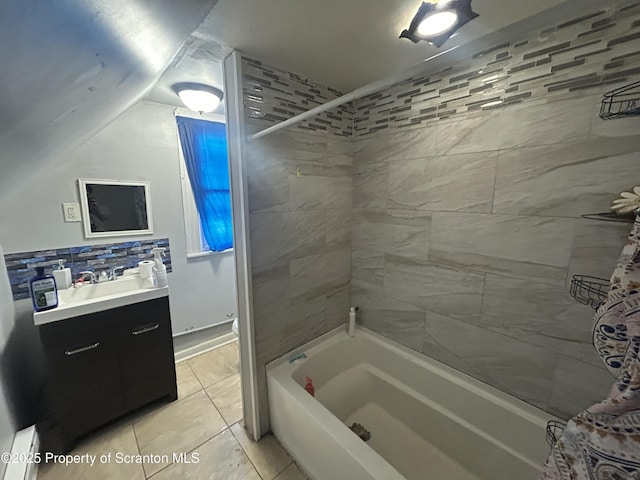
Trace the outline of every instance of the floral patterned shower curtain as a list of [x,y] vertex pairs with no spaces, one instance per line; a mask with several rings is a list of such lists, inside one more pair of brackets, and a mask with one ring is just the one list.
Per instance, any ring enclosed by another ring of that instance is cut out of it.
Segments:
[[569,421],[563,434],[553,448],[539,480],[640,480],[640,239],[640,217],[636,217],[636,221],[613,274],[606,302],[597,310],[594,331],[594,347],[616,380],[607,399],[587,409]]

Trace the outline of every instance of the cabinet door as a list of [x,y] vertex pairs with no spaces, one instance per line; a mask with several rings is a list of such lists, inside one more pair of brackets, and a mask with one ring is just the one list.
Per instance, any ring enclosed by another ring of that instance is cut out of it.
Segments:
[[176,382],[172,335],[170,322],[169,305],[167,299],[157,299],[127,307],[126,318],[122,318],[119,329],[120,341],[119,340],[123,391],[127,408],[135,408],[162,397],[168,396],[176,399]]
[[64,427],[65,431],[75,435],[84,433],[108,421],[122,408],[123,400],[118,359],[117,339],[112,330],[97,330],[51,339],[43,338],[43,346],[48,365],[49,379],[54,396],[54,416]]

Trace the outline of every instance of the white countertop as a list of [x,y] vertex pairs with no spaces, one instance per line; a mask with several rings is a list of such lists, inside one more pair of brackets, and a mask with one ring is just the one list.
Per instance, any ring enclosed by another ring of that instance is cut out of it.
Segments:
[[139,288],[120,293],[113,294],[71,303],[59,303],[58,307],[53,309],[41,312],[34,312],[34,325],[40,325],[107,310],[128,305],[158,298],[169,296],[169,287],[159,287],[157,288]]

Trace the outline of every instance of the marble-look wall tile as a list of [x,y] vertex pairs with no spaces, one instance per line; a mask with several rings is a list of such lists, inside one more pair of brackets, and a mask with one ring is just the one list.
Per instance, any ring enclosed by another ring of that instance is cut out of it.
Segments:
[[353,207],[360,209],[375,209],[386,208],[387,204],[387,197],[389,178],[389,164],[385,162],[381,163],[369,164],[357,164],[354,166],[353,181]]
[[252,261],[252,267],[254,271],[266,269],[267,265],[272,265],[278,263],[282,264],[289,260],[290,252],[290,248],[281,249],[281,246],[290,240],[290,214],[287,210],[286,212],[268,213],[254,213],[250,214],[250,237]]
[[289,175],[289,210],[327,209],[349,208],[351,205],[352,182],[351,177],[343,176],[339,177],[305,176]]
[[351,304],[359,307],[358,318],[358,323],[406,346],[416,351],[421,351],[424,328],[425,312],[417,307],[381,294],[377,291],[352,285],[351,292]]
[[[331,177],[340,176],[351,176],[351,170],[353,165],[352,144],[351,140],[338,137],[325,135],[322,139],[322,143],[313,144],[318,151],[307,156],[307,152],[298,152],[295,147],[292,151],[288,150],[282,153],[283,157],[288,159],[289,171],[290,175],[315,176],[327,176]],[[300,147],[304,150],[304,144]]]
[[247,149],[250,156],[254,155],[260,158],[268,157],[278,159],[308,161],[319,160],[325,157],[327,153],[327,140],[325,135],[316,135],[303,133],[290,129],[283,129],[247,143]]
[[333,250],[351,247],[351,240],[352,220],[351,209],[334,209],[326,211],[326,248]]
[[389,195],[388,208],[455,211],[491,213],[497,162],[497,151],[467,154],[397,161],[389,164]]
[[[415,351],[420,352],[422,347],[422,336],[424,333],[425,313],[422,311],[401,311],[389,309],[381,310],[374,310],[368,309],[361,312],[359,320],[360,324]],[[358,303],[357,299],[353,303]]]
[[574,228],[574,222],[564,219],[486,214],[454,213],[433,212],[429,260],[436,263],[444,263],[458,267],[533,280],[563,286],[566,279]]
[[344,155],[340,155],[330,156],[326,155],[321,158],[314,160],[287,160],[289,175],[304,177],[310,176],[331,177],[346,177],[351,178],[353,164],[352,159]]
[[354,163],[360,165],[393,161],[398,159],[403,160],[414,158],[420,158],[428,156],[434,156],[435,152],[436,138],[436,127],[426,127],[418,129],[396,132],[387,135],[381,134],[365,140],[355,141],[353,153],[354,157]]
[[[500,112],[494,111],[488,111],[458,119],[445,121],[441,121],[437,126],[435,154],[439,156],[450,154],[458,145],[463,146],[474,141],[468,139],[476,135],[482,139],[482,134],[475,134],[487,124],[495,122]],[[484,142],[476,142],[473,147],[469,146],[465,152],[475,153],[493,150],[497,150],[493,146],[490,139],[485,139]]]
[[307,342],[326,332],[326,299],[325,294],[301,304],[284,308],[263,317],[254,318],[257,360],[259,365],[263,365],[294,348]]
[[[268,402],[264,369],[267,362],[343,323],[350,304],[352,165],[352,141],[324,132],[319,128],[312,134],[301,133],[298,129],[286,129],[246,144],[252,272],[253,304],[262,432],[268,430]],[[264,127],[248,124],[247,132]]]
[[582,219],[577,222],[570,262],[568,283],[573,275],[586,275],[609,279],[614,269],[632,227],[631,224],[624,223],[602,222]]
[[525,105],[512,107],[490,115],[482,119],[476,118],[468,121],[443,123],[438,125],[437,155],[466,153],[523,147],[533,145],[547,145],[586,139],[589,134],[592,108],[594,100],[592,96],[582,99],[573,99],[561,102],[551,102],[540,105]]
[[254,213],[250,215],[250,227],[252,262],[253,271],[256,271],[267,268],[271,265],[290,261],[292,259],[311,255],[322,252],[326,244],[326,213],[321,210],[310,210],[308,211],[261,213]]
[[556,355],[551,355],[544,349],[489,330],[428,311],[425,326],[425,339],[423,349],[424,354],[460,370],[540,408],[546,408],[551,390]]
[[289,194],[288,162],[275,155],[270,155],[260,151],[256,146],[252,146],[247,149],[247,179],[249,208],[249,212],[261,212],[284,211],[288,210]]
[[424,264],[412,262],[399,257],[387,256],[384,269],[384,289],[385,295],[418,307],[423,310],[429,310],[442,313],[465,322],[477,323],[480,318],[484,285],[484,274],[430,264]]
[[269,268],[261,271],[254,271],[252,277],[253,307],[254,315],[258,317],[264,316],[287,307],[290,305],[290,288],[289,263],[284,264],[273,265]]
[[352,240],[354,248],[374,250],[381,253],[387,253],[412,258],[419,261],[426,261],[429,248],[429,238],[431,219],[431,213],[409,210],[393,209],[389,210],[353,210],[353,221]]
[[498,213],[577,217],[583,214],[607,211],[619,192],[630,189],[638,170],[638,160],[640,156],[640,134],[633,137],[596,138],[576,143],[532,147],[500,151],[493,212]]
[[384,284],[384,272],[385,258],[384,254],[369,248],[352,248],[351,275],[351,285],[358,286],[369,290],[376,289],[382,294]]
[[481,326],[557,353],[596,365],[601,363],[592,346],[592,338],[593,311],[590,307],[580,304],[570,297],[564,285],[559,287],[527,280],[511,278],[488,274],[486,279],[482,311]]
[[569,419],[588,407],[605,399],[613,385],[615,380],[605,368],[597,368],[564,356],[558,356],[554,373],[552,390],[548,408],[549,412],[562,418]]
[[351,294],[350,289],[348,286],[344,289],[327,295],[326,302],[326,327],[327,331],[331,330],[349,321],[349,309],[351,305]]
[[351,262],[351,252],[348,248],[291,260],[290,265],[290,299],[292,305],[303,303],[321,295],[331,295],[346,288],[350,282]]

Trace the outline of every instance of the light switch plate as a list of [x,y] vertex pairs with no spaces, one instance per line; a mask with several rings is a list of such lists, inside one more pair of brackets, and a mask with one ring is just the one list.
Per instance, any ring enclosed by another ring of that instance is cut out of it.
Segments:
[[66,222],[79,222],[83,219],[81,218],[80,205],[77,203],[63,203],[62,206],[63,206],[64,220]]

